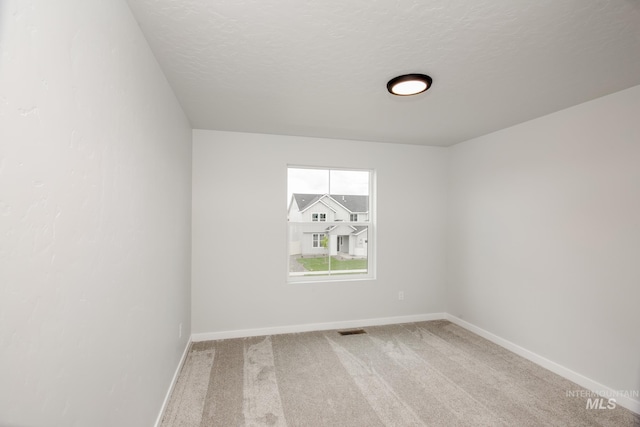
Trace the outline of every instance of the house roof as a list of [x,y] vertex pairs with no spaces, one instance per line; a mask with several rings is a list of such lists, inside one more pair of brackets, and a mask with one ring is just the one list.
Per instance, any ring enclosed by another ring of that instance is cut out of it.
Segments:
[[369,228],[365,226],[355,226],[355,231],[351,234],[358,235],[367,230]]
[[317,202],[324,197],[329,197],[352,213],[361,213],[368,212],[369,200],[369,196],[363,195],[358,195],[314,194],[308,194],[294,193],[293,196],[300,211],[303,211]]

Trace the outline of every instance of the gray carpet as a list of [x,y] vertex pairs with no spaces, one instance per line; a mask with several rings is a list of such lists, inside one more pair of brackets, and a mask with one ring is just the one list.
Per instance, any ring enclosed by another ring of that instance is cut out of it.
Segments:
[[433,321],[365,328],[366,334],[342,336],[336,331],[315,332],[193,343],[164,415],[162,427],[211,426],[556,426],[640,426],[640,417],[619,406],[614,409],[587,409],[587,397],[573,397],[566,392],[582,390],[579,386],[448,321]]

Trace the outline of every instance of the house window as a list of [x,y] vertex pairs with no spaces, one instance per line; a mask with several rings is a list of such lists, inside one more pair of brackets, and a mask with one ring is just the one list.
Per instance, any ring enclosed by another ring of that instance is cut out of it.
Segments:
[[312,236],[312,247],[314,248],[318,248],[322,247],[323,239],[324,234],[320,234],[314,233]]
[[342,281],[374,278],[374,266],[373,250],[375,226],[373,171],[367,170],[341,169],[291,166],[288,169],[287,201],[288,215],[288,282],[328,281]]
[[326,213],[312,213],[312,221],[326,221]]

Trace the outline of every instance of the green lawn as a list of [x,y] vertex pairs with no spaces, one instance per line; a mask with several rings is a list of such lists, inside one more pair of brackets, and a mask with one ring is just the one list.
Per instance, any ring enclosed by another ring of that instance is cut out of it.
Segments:
[[[331,270],[346,270],[367,269],[367,259],[340,260],[335,257],[331,257]],[[305,267],[309,271],[325,271],[329,270],[329,257],[320,257],[304,258],[300,257],[296,260]]]

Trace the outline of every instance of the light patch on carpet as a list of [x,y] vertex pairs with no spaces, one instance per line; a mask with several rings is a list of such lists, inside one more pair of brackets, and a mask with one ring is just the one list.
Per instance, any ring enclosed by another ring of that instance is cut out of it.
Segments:
[[354,381],[370,405],[374,410],[382,422],[386,425],[419,426],[425,425],[420,418],[395,392],[391,386],[373,369],[364,362],[352,354],[346,349],[327,337],[325,337],[329,342],[343,365]]
[[264,340],[245,348],[244,363],[243,413],[245,418],[245,426],[287,426],[285,418],[276,377],[271,337],[267,336]]
[[418,355],[405,344],[401,342],[385,341],[375,337],[371,337],[372,341],[395,363],[409,373],[419,383],[423,386],[424,390],[436,399],[439,405],[445,407],[463,423],[476,426],[491,426],[506,425],[505,421],[488,409],[472,396],[441,373]]
[[468,351],[453,343],[447,341],[423,327],[418,327],[414,333],[418,336],[420,340],[435,350],[439,358],[446,357],[446,364],[452,363],[457,367],[454,372],[451,368],[440,368],[443,373],[458,383],[465,379],[469,391],[488,388],[495,391],[489,399],[486,394],[476,393],[477,399],[492,410],[501,414],[501,418],[511,425],[523,417],[530,419],[533,424],[540,425],[563,427],[567,425],[565,420],[558,420],[547,415],[554,413],[552,406],[555,401],[547,399],[542,395],[537,395],[532,391],[528,381],[522,382],[523,374],[520,368],[513,370],[500,363],[496,366],[490,366],[480,359],[471,355]]
[[180,427],[195,427],[200,426],[202,419],[202,415],[209,384],[209,378],[215,355],[215,350],[211,349],[206,351],[191,351],[188,356],[172,394],[163,419],[162,426],[166,425]]

